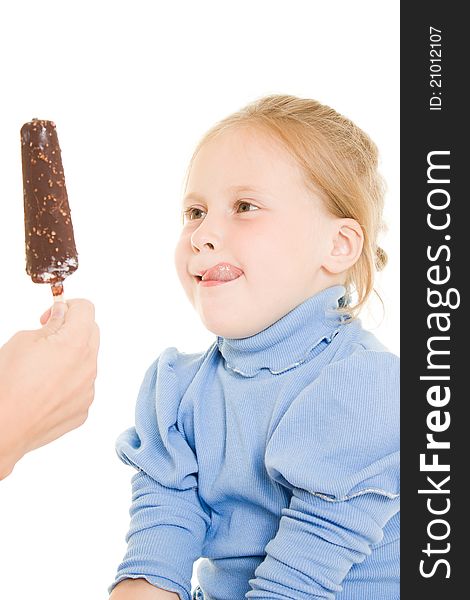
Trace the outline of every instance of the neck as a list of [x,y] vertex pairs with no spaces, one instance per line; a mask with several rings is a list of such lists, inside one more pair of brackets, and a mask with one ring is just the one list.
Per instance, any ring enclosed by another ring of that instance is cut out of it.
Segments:
[[255,375],[262,369],[267,369],[276,375],[304,362],[322,350],[333,339],[345,318],[337,310],[339,306],[344,305],[346,289],[343,285],[336,285],[320,291],[303,302],[267,328],[251,336],[238,339],[221,337],[217,338],[218,347],[226,362],[227,367],[242,375],[250,377]]

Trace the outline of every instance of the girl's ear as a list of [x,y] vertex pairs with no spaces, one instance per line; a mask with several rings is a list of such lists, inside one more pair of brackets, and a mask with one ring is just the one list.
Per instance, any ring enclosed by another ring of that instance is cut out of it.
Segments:
[[348,218],[343,218],[336,221],[337,226],[333,237],[330,251],[326,257],[323,265],[329,272],[337,274],[348,270],[356,263],[360,256],[362,251],[364,239],[362,228],[356,220]]

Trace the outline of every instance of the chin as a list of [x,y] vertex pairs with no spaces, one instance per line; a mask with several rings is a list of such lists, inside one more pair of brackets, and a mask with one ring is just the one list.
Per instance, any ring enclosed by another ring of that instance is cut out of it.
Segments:
[[239,339],[244,337],[248,337],[250,334],[246,334],[238,328],[226,324],[222,325],[215,323],[203,321],[204,325],[209,331],[218,336],[230,339]]
[[218,336],[231,339],[240,339],[252,336],[258,333],[270,325],[276,318],[261,319],[256,317],[250,307],[248,307],[246,302],[242,305],[227,301],[222,302],[219,300],[212,302],[196,302],[193,304],[204,326],[212,333]]
[[246,337],[251,333],[245,333],[246,327],[246,323],[243,325],[239,323],[232,317],[225,315],[220,315],[219,317],[213,312],[209,315],[198,313],[205,327],[214,334],[221,337],[235,339]]
[[254,335],[259,332],[264,328],[261,326],[254,326],[250,327],[244,322],[243,324],[239,324],[225,320],[206,319],[202,318],[202,321],[204,325],[209,331],[218,336],[230,339],[240,339]]

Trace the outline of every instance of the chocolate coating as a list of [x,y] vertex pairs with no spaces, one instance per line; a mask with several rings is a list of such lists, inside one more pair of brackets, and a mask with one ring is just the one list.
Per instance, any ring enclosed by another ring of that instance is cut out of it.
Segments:
[[26,271],[34,283],[58,284],[78,268],[78,257],[76,249],[60,149],[55,124],[51,121],[35,119],[23,125],[21,132],[26,254]]

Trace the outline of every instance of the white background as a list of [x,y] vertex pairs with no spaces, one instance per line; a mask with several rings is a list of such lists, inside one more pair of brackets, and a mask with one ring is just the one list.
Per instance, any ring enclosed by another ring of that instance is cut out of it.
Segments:
[[399,2],[355,1],[317,2],[310,0],[272,1],[123,1],[40,2],[16,1],[0,8],[1,98],[1,234],[0,238],[1,294],[0,344],[18,330],[39,327],[39,316],[51,303],[49,287],[32,284],[25,271],[22,184],[19,131],[22,124],[34,117],[53,120],[57,123],[81,268],[66,281],[66,297],[87,297],[94,302],[102,339],[95,402],[84,427],[23,458],[9,478],[0,483],[0,599],[19,600],[30,598],[53,600],[104,599],[125,548],[132,470],[117,459],[113,445],[119,433],[132,424],[135,399],[146,368],[167,345],[189,353],[206,349],[215,338],[203,328],[179,285],[173,266],[173,252],[180,226],[179,211],[184,172],[197,140],[214,122],[262,95],[280,92],[318,99],[350,117],[372,137],[381,151],[381,170],[388,183],[385,214],[390,230],[381,242],[391,261],[376,283],[387,308],[383,320],[379,302],[360,318],[393,351],[399,354],[399,206]]

